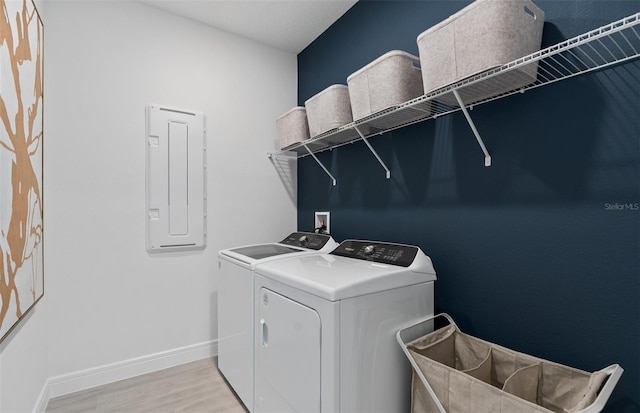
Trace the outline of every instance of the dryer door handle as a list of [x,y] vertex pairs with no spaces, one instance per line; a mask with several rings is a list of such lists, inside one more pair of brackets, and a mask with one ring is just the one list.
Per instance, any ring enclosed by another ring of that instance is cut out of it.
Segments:
[[263,319],[260,320],[261,328],[261,346],[264,347],[268,347],[268,327],[266,321]]

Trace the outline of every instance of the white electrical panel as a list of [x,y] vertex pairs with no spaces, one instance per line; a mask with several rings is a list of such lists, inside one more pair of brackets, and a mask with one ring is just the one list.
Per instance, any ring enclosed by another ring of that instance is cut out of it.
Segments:
[[146,247],[149,252],[158,252],[202,248],[206,247],[206,132],[205,117],[200,113],[152,105],[148,105],[146,112],[146,196],[147,228]]

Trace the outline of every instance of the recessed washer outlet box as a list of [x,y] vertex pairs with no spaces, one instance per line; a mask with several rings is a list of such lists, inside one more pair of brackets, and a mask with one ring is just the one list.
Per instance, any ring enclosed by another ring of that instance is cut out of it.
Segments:
[[327,232],[325,233],[330,233],[330,212],[315,212],[315,216],[314,227],[315,229],[320,228],[324,225],[326,227],[325,231]]

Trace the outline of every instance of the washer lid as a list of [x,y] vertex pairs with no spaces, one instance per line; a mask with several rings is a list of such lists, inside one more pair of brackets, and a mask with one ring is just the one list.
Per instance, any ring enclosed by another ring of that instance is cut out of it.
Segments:
[[280,259],[292,254],[305,255],[315,253],[327,253],[333,250],[338,244],[329,235],[300,232],[296,232],[291,234],[281,242],[250,245],[221,250],[217,253],[221,257],[230,258],[235,262],[245,266],[253,268],[257,263],[270,260]]
[[436,280],[436,275],[430,259],[418,248],[412,263],[406,267],[402,266],[330,254],[323,254],[311,256],[295,257],[258,264],[255,269],[256,273],[325,299],[334,301]]
[[302,249],[285,246],[278,244],[262,244],[258,245],[254,245],[230,249],[231,252],[256,260],[294,252],[298,252]]

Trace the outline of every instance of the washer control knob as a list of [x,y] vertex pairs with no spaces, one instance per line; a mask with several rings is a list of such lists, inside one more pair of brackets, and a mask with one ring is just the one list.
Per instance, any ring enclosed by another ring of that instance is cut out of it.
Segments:
[[368,245],[364,247],[363,251],[365,255],[371,255],[373,254],[375,250],[375,246],[373,245]]
[[299,238],[299,241],[302,246],[303,245],[307,244],[309,240],[307,236],[305,235],[304,235]]

